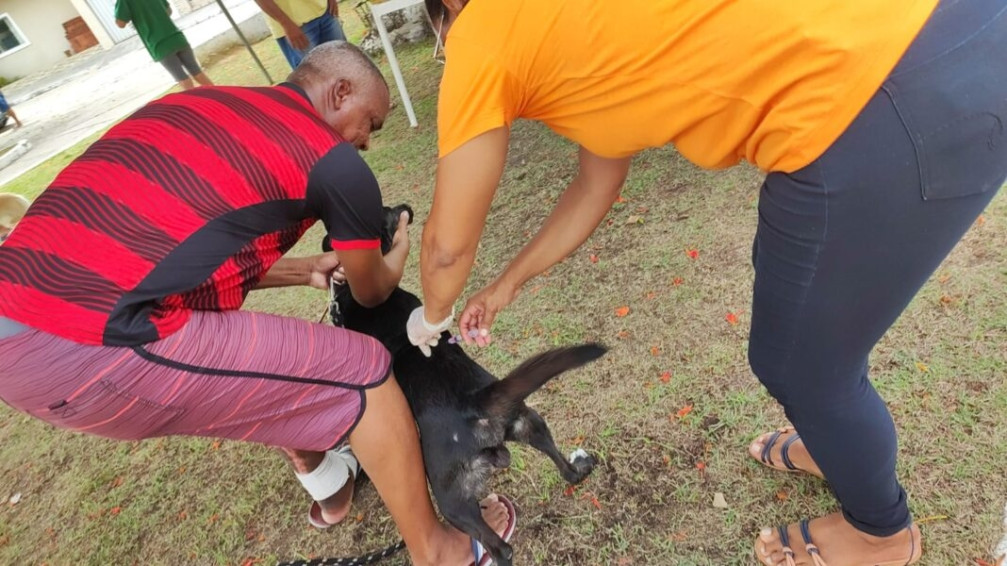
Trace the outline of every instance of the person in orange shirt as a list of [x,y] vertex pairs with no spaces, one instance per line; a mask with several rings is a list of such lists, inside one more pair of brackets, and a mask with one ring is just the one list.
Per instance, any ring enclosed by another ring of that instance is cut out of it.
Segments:
[[1000,188],[1007,174],[1007,59],[988,55],[1007,51],[1007,0],[892,0],[881,2],[772,0],[687,2],[683,0],[551,0],[426,0],[428,11],[446,41],[446,65],[439,96],[439,162],[431,212],[423,233],[421,268],[424,304],[407,323],[411,342],[428,353],[454,319],[454,306],[469,276],[487,215],[504,167],[511,123],[518,118],[536,120],[579,145],[579,170],[538,233],[490,284],[469,298],[459,318],[459,331],[466,342],[486,345],[495,315],[515,298],[523,284],[578,249],[605,216],[629,172],[631,156],[646,148],[672,144],[688,159],[705,168],[723,168],[745,159],[767,172],[759,201],[759,224],[753,248],[755,276],[749,356],[754,373],[783,406],[792,426],[758,437],[748,452],[768,467],[827,477],[843,507],[840,513],[759,533],[755,554],[766,565],[903,565],[919,560],[922,543],[895,472],[897,442],[892,418],[867,377],[867,359],[873,347]]

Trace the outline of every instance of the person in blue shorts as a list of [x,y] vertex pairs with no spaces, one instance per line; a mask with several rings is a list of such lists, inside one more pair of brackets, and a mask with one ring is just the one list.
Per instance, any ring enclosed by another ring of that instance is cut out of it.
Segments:
[[22,124],[11,106],[6,99],[2,92],[0,92],[0,129],[7,125],[6,124],[9,118],[13,118],[17,127],[21,128]]

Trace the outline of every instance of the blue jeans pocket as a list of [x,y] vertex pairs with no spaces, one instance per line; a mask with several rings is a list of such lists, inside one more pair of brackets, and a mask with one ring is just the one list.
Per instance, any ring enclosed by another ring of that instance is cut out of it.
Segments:
[[932,200],[964,197],[999,189],[1007,172],[1007,133],[1004,128],[1007,117],[1007,58],[997,55],[1007,53],[1007,18],[999,16],[970,38],[939,55],[904,72],[894,74],[882,87],[892,100],[914,145],[920,174],[923,200]]

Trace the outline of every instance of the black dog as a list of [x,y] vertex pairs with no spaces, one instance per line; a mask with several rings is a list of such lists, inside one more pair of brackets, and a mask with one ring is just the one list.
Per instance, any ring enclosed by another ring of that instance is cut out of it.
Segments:
[[[593,469],[596,460],[582,452],[570,462],[560,454],[545,422],[539,414],[525,405],[524,400],[553,377],[601,357],[607,349],[595,343],[552,350],[527,360],[502,380],[498,380],[468,356],[460,346],[448,343],[449,334],[445,333],[429,359],[407,340],[406,322],[411,312],[422,304],[416,296],[398,287],[382,305],[369,309],[357,304],[346,285],[338,287],[330,311],[334,324],[378,338],[392,354],[394,374],[410,406],[419,428],[426,471],[441,513],[454,526],[480,542],[499,566],[511,566],[513,551],[483,520],[478,502],[492,469],[509,467],[510,455],[504,441],[523,442],[543,452],[553,460],[565,480],[571,484],[582,482]],[[402,205],[387,209],[381,251],[387,254],[402,211],[408,212],[411,223],[413,214],[409,206]]]

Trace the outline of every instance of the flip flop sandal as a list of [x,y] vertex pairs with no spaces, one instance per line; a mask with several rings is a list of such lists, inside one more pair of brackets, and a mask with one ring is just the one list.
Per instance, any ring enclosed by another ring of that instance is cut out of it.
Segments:
[[[508,512],[509,520],[504,532],[500,536],[505,542],[509,542],[513,536],[516,526],[516,511],[511,501],[503,496],[497,495],[498,501],[503,503]],[[474,537],[471,541],[473,555],[475,559],[470,566],[491,566],[493,562],[492,558],[479,542]]]
[[[789,456],[789,450],[794,443],[800,439],[800,435],[796,433],[795,427],[783,427],[774,432],[767,440],[764,444],[759,459],[763,464],[775,470],[791,473],[796,473],[800,472],[811,473],[794,465]],[[781,436],[790,433],[795,433],[785,440],[780,449],[780,454],[784,468],[772,461],[771,450],[775,447]]]
[[[360,475],[361,467],[347,444],[338,449],[329,452],[341,459],[347,466],[349,471],[348,483],[354,481]],[[308,518],[308,522],[314,527],[320,530],[324,530],[338,523],[330,523],[325,520],[322,514],[322,510],[318,501],[313,501],[309,509]]]

